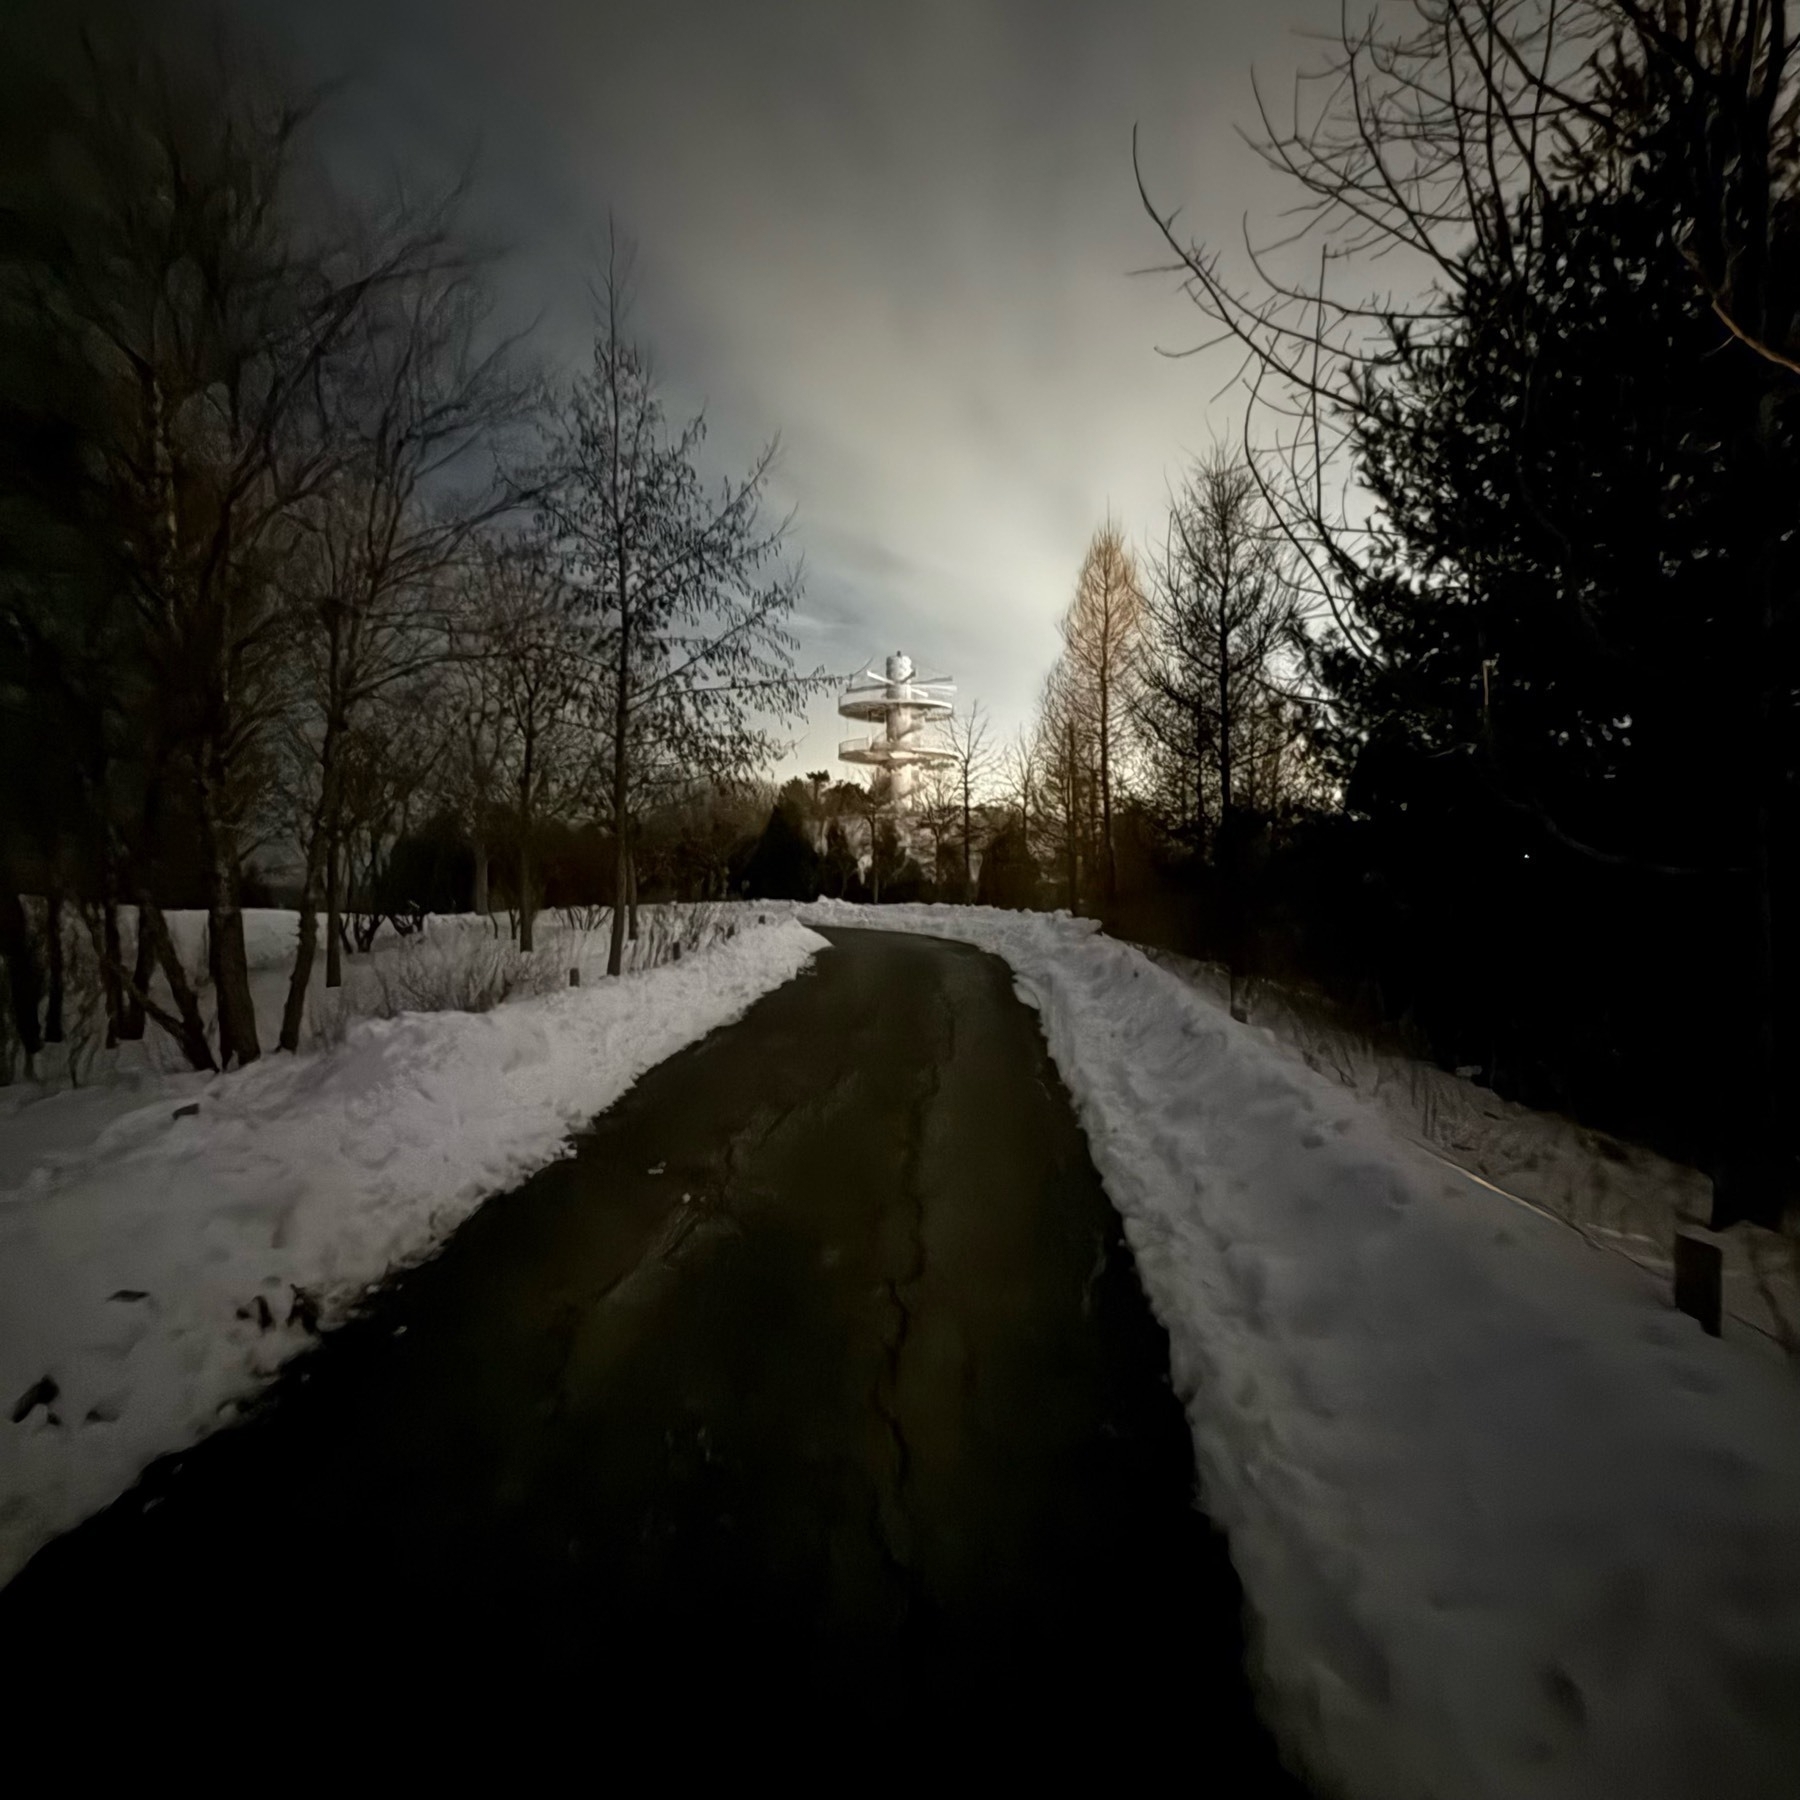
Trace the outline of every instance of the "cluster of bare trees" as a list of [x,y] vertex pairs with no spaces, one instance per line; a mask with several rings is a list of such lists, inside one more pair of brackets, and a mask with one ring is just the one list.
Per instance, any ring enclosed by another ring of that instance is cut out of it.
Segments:
[[976,894],[976,876],[992,827],[988,804],[999,760],[986,707],[978,699],[946,720],[943,737],[948,759],[927,768],[918,799],[915,822],[928,846],[928,864],[921,871],[939,897],[969,900]]
[[1292,553],[1266,508],[1248,464],[1218,451],[1191,466],[1170,502],[1162,544],[1141,560],[1111,519],[1095,531],[1061,626],[1062,650],[1046,681],[1035,722],[1008,750],[1006,785],[1020,843],[1070,909],[1108,911],[1121,894],[1121,839],[1129,819],[1141,852],[1148,840],[1202,860],[1214,856],[1231,821],[1278,821],[1315,783],[1300,730],[1303,700],[1292,690],[1301,614]]
[[[104,981],[109,1043],[162,1026],[198,1068],[248,1063],[262,1052],[242,920],[259,861],[297,895],[301,926],[277,1042],[296,1049],[322,936],[327,986],[341,983],[345,948],[367,948],[394,846],[430,815],[449,816],[472,848],[478,909],[502,867],[526,950],[541,892],[534,856],[546,820],[585,820],[613,843],[614,973],[635,897],[633,845],[648,812],[762,763],[812,682],[794,672],[788,621],[799,587],[782,556],[786,525],[759,522],[773,446],[738,481],[710,490],[697,463],[704,424],[666,429],[653,376],[626,329],[628,256],[617,247],[598,281],[592,362],[563,392],[536,375],[490,303],[490,264],[459,228],[460,191],[372,205],[332,194],[316,141],[321,105],[257,84],[238,63],[180,64],[126,37],[82,40],[21,75],[41,138],[5,179],[10,231],[0,281],[0,725],[8,780],[0,830],[0,939],[12,1023],[28,1056],[59,1027],[62,930],[72,913],[90,933]],[[211,1018],[174,948],[163,909],[205,907]],[[20,893],[48,896],[47,919],[34,927]]]

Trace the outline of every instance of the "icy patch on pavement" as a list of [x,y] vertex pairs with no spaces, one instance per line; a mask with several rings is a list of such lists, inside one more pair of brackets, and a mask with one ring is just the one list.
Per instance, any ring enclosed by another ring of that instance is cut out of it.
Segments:
[[824,940],[785,918],[656,969],[475,1013],[413,1013],[352,1023],[341,1046],[296,1057],[274,1056],[228,1076],[134,1074],[126,1084],[50,1094],[9,1110],[0,1134],[56,1150],[0,1159],[0,1578],[6,1581],[42,1543],[116,1497],[153,1458],[199,1439],[308,1340],[308,1305],[328,1324],[387,1271],[422,1257],[482,1202],[566,1151],[569,1132],[614,1102],[644,1071],[725,1023],[809,964]]
[[858,908],[826,903],[797,910],[803,920],[958,938],[1002,955],[1035,1005],[1156,1310],[1171,1336],[1174,1383],[1188,1408],[1207,1511],[1227,1533],[1246,1591],[1258,1676],[1277,1735],[1321,1785],[1380,1800],[1433,1796],[1792,1796],[1800,1767],[1800,1381],[1760,1344],[1706,1339],[1643,1274],[1558,1225],[1486,1192],[1399,1139],[1350,1092],[1305,1068],[1194,988],[1083,920],[940,906]]

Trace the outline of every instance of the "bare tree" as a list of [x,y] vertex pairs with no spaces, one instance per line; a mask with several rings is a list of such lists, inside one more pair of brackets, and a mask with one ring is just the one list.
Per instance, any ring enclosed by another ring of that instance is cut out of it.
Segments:
[[[402,208],[363,231],[316,189],[301,197],[311,100],[269,90],[222,50],[212,67],[179,69],[123,40],[88,39],[80,73],[65,80],[47,174],[59,191],[54,234],[19,279],[39,338],[81,392],[78,500],[90,541],[105,547],[107,589],[122,598],[107,624],[107,655],[87,723],[94,740],[121,743],[128,709],[139,778],[114,790],[104,759],[82,759],[88,806],[102,833],[104,905],[132,890],[152,946],[166,942],[151,878],[178,782],[188,789],[179,813],[194,818],[203,866],[219,1063],[246,1063],[260,1054],[240,915],[243,866],[264,804],[277,726],[292,698],[287,574],[305,555],[306,515],[341,468],[344,443],[320,421],[317,396],[370,307],[442,256],[441,219],[411,220]],[[196,1004],[172,955],[160,959],[179,1012],[175,1028],[191,1060],[213,1064]],[[116,925],[101,928],[110,979],[161,1023],[171,1018],[145,994],[146,964],[127,971],[113,953]],[[130,700],[105,699],[110,677]]]
[[933,762],[920,770],[908,811],[898,823],[904,833],[903,846],[912,851],[924,838],[930,841],[929,879],[940,892],[949,884],[955,864],[960,814],[959,782],[954,764]]
[[1237,267],[1221,245],[1178,236],[1176,213],[1153,200],[1134,133],[1133,158],[1140,198],[1173,260],[1150,272],[1174,275],[1207,322],[1203,337],[1174,355],[1231,350],[1249,397],[1243,428],[1244,458],[1293,554],[1305,612],[1334,626],[1351,653],[1374,660],[1381,650],[1357,614],[1370,547],[1366,510],[1354,501],[1349,445],[1368,380],[1399,337],[1438,330],[1445,296],[1462,292],[1478,262],[1526,277],[1544,242],[1537,228],[1559,184],[1557,160],[1603,121],[1584,80],[1619,19],[1612,0],[1413,0],[1343,15],[1318,64],[1297,76],[1284,109],[1255,87],[1259,127],[1252,146],[1296,191],[1295,201],[1260,238],[1246,221]]
[[525,405],[526,388],[508,369],[509,339],[476,347],[486,322],[486,305],[469,266],[449,258],[387,287],[364,308],[333,359],[328,379],[316,383],[317,429],[340,447],[337,475],[307,508],[307,554],[295,607],[296,648],[307,726],[303,735],[317,760],[316,803],[301,835],[304,862],[298,944],[283,1017],[281,1047],[295,1049],[315,949],[318,889],[323,881],[326,907],[326,985],[340,986],[343,818],[338,761],[343,743],[371,702],[445,654],[446,591],[475,531],[516,503],[497,466],[483,461]]
[[1066,905],[1071,913],[1081,911],[1085,879],[1091,862],[1090,797],[1095,778],[1086,756],[1090,747],[1083,699],[1070,675],[1066,659],[1059,659],[1046,679],[1038,708],[1035,762],[1041,772],[1038,793],[1038,821],[1050,861],[1061,868]]
[[486,559],[481,618],[485,658],[497,704],[502,746],[500,785],[510,802],[511,828],[515,840],[520,949],[533,951],[535,916],[542,900],[536,862],[543,820],[565,814],[591,794],[601,755],[592,731],[594,677],[579,608],[546,544],[529,538],[491,549]]
[[1180,798],[1177,815],[1199,849],[1236,808],[1247,806],[1271,813],[1277,809],[1284,736],[1293,736],[1292,703],[1281,684],[1283,655],[1293,647],[1300,623],[1300,605],[1287,546],[1269,517],[1250,467],[1221,449],[1196,462],[1171,504],[1164,543],[1148,598],[1136,714],[1157,768],[1171,772]]
[[184,95],[167,71],[96,61],[88,146],[98,180],[91,249],[57,296],[72,327],[136,396],[135,416],[113,444],[118,492],[137,516],[129,573],[148,656],[167,684],[169,739],[193,785],[206,869],[209,944],[222,1063],[251,1061],[259,1054],[238,900],[240,835],[254,795],[254,758],[276,704],[281,608],[273,570],[293,546],[293,505],[319,474],[320,448],[295,427],[307,386],[355,307],[313,255],[300,253],[282,208],[303,110],[290,105],[260,116],[214,96]]
[[341,745],[339,825],[346,905],[337,915],[336,931],[346,946],[367,953],[385,922],[403,933],[417,927],[424,905],[418,896],[396,892],[391,879],[393,851],[439,797],[434,775],[445,755],[446,725],[434,668],[403,685],[389,684],[363,710]]
[[1040,772],[1041,746],[1039,734],[1028,727],[1019,727],[1006,745],[1000,757],[1008,806],[1017,816],[1021,838],[1029,851]]
[[974,896],[973,858],[975,845],[977,807],[995,770],[997,753],[990,736],[990,720],[981,702],[975,700],[966,712],[953,715],[949,724],[948,743],[953,759],[949,767],[953,776],[960,827],[961,874],[964,899]]
[[893,800],[890,778],[886,770],[873,769],[867,782],[842,782],[837,789],[841,802],[841,815],[853,816],[861,821],[868,850],[867,875],[872,903],[880,903],[882,876],[892,873],[898,864],[898,846],[893,824]]
[[1095,534],[1086,553],[1073,600],[1062,622],[1064,679],[1062,701],[1064,730],[1076,729],[1093,772],[1087,795],[1097,811],[1097,843],[1103,898],[1110,904],[1117,892],[1114,816],[1116,794],[1138,681],[1137,663],[1144,616],[1144,600],[1135,565],[1119,527],[1109,519]]
[[771,442],[743,477],[708,494],[696,465],[705,430],[702,416],[670,435],[648,362],[626,333],[631,256],[616,238],[595,296],[599,322],[591,359],[556,427],[543,514],[588,634],[596,703],[610,763],[604,801],[615,844],[615,899],[608,973],[622,970],[634,826],[646,787],[666,789],[671,775],[724,777],[773,760],[780,748],[769,721],[796,715],[806,696],[827,678],[795,674],[790,620],[801,578],[780,564],[788,522],[765,528],[759,515],[776,448]]
[[486,589],[491,576],[492,555],[480,553],[466,560],[446,630],[446,654],[440,677],[452,726],[441,773],[442,790],[467,829],[473,853],[473,910],[487,918],[491,905],[491,862],[496,839],[508,730],[507,692],[501,665],[491,657]]

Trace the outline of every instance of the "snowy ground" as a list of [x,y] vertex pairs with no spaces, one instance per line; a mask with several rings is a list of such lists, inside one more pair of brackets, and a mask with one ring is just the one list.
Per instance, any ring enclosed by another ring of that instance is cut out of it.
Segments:
[[[486,992],[545,993],[567,986],[569,969],[577,969],[584,988],[603,980],[608,950],[609,912],[545,912],[537,920],[534,953],[526,957],[514,947],[507,914],[431,916],[423,932],[402,940],[384,926],[369,954],[346,957],[342,989],[327,990],[322,947],[315,960],[301,1024],[302,1052],[340,1044],[351,1022],[415,1011],[454,1010]],[[18,1185],[39,1162],[82,1148],[119,1113],[163,1093],[167,1077],[193,1078],[177,1045],[152,1023],[142,1040],[105,1051],[98,972],[85,930],[71,917],[63,932],[69,965],[68,1042],[43,1049],[30,1080],[15,1066],[11,1083],[0,1082],[0,1194]],[[626,946],[627,971],[654,967],[770,916],[769,909],[743,903],[641,908],[640,937]],[[262,1051],[270,1054],[278,1040],[297,934],[297,914],[289,909],[247,909],[244,916],[251,990]],[[210,1028],[214,1003],[207,974],[205,913],[177,910],[167,915],[171,934]],[[135,909],[123,908],[121,924],[128,957],[135,943]],[[152,982],[153,997],[171,1005],[160,972]]]
[[1388,1800],[1430,1796],[1793,1796],[1800,1783],[1800,1378],[1760,1337],[1706,1338],[1638,1268],[1435,1162],[1342,1084],[1313,1072],[1205,994],[1082,920],[945,907],[859,909],[827,903],[797,909],[803,921],[913,930],[970,941],[1007,959],[1043,1025],[1172,1346],[1174,1380],[1188,1407],[1208,1511],[1227,1532],[1245,1585],[1260,1679],[1275,1728],[1323,1789]]
[[[1465,1077],[1380,1045],[1331,1016],[1329,1009],[1304,992],[1262,981],[1239,985],[1238,1000],[1251,1025],[1267,1032],[1271,1042],[1376,1107],[1392,1129],[1526,1204],[1546,1209],[1602,1247],[1631,1259],[1666,1288],[1672,1280],[1672,1244],[1677,1227],[1704,1226],[1711,1208],[1710,1182],[1700,1171],[1562,1116],[1520,1106]],[[1744,1224],[1712,1238],[1723,1254],[1723,1310],[1730,1319],[1800,1356],[1800,1236]],[[1223,968],[1153,949],[1148,956],[1226,1004],[1230,982]]]
[[[1188,1407],[1209,1512],[1229,1533],[1253,1622],[1258,1672],[1275,1726],[1324,1789],[1374,1797],[1792,1795],[1800,1762],[1800,1378],[1759,1337],[1705,1338],[1641,1271],[1444,1167],[1338,1077],[1318,1073],[1193,984],[1075,920],[967,909],[816,906],[799,918],[959,937],[1006,957],[1043,1024],[1172,1345],[1174,1380]],[[36,1400],[0,1432],[0,1580],[39,1543],[120,1492],[147,1461],[206,1432],[306,1339],[296,1288],[329,1319],[386,1269],[422,1254],[483,1198],[515,1182],[648,1067],[806,965],[819,941],[791,924],[758,929],[614,985],[599,982],[600,938],[558,934],[517,984],[548,989],[485,1013],[405,1011],[508,949],[470,949],[468,925],[441,921],[423,946],[387,944],[352,969],[348,1008],[400,1016],[356,1019],[316,992],[307,1052],[220,1078],[171,1072],[165,1048],[94,1054],[0,1092],[0,1402]],[[269,914],[251,921],[259,1018],[272,1040],[292,920]],[[196,924],[178,920],[187,954],[201,960]],[[793,912],[732,908],[729,923]]]
[[[204,1436],[308,1340],[309,1309],[327,1324],[388,1270],[424,1255],[479,1204],[561,1153],[572,1130],[610,1104],[648,1068],[724,1023],[808,964],[823,942],[794,922],[739,906],[645,924],[642,960],[688,936],[687,954],[612,982],[603,981],[605,939],[545,921],[547,945],[531,968],[513,960],[503,972],[523,992],[488,1012],[406,1010],[406,1003],[444,1005],[487,981],[506,948],[471,922],[442,921],[425,944],[388,945],[352,966],[346,989],[298,1057],[272,1056],[221,1077],[180,1071],[157,1039],[86,1058],[78,1088],[61,1079],[0,1087],[0,1399],[12,1421],[0,1420],[0,1583],[41,1544],[121,1493],[153,1458]],[[253,916],[250,943],[260,1022],[272,1042],[294,929],[291,913]],[[184,959],[203,963],[198,921],[175,918]],[[582,986],[568,988],[568,967],[582,968]]]

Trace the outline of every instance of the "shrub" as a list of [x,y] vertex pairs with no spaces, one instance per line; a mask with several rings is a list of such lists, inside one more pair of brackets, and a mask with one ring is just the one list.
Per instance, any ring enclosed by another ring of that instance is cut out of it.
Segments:
[[559,958],[549,949],[528,954],[475,932],[458,932],[449,937],[411,939],[392,955],[376,959],[370,970],[380,994],[373,1012],[388,1019],[404,1011],[485,1013],[518,993],[544,994],[559,985]]

